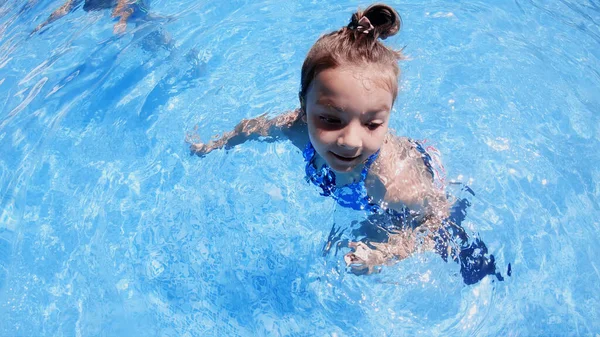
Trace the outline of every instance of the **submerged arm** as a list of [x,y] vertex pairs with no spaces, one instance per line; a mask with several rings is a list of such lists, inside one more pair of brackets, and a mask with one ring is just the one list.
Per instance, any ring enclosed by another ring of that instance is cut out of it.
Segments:
[[[422,223],[414,229],[408,228],[389,234],[387,241],[382,243],[374,242],[369,243],[372,248],[361,242],[351,244],[352,252],[346,254],[345,260],[353,272],[360,274],[378,272],[382,265],[395,263],[409,257],[415,253],[433,251],[440,255],[446,262],[453,261],[459,264],[464,283],[469,285],[476,283],[488,275],[495,275],[500,282],[504,278],[496,269],[495,259],[493,255],[488,253],[487,247],[483,241],[477,237],[471,240],[461,224],[466,215],[466,208],[471,204],[465,199],[458,199],[453,204],[450,213],[431,214],[423,219]],[[443,219],[439,216],[444,214]]]
[[113,32],[115,34],[119,34],[125,32],[127,24],[127,21],[133,13],[134,9],[130,6],[135,3],[135,0],[118,0],[118,1],[112,12],[112,17],[115,18],[119,17],[119,21],[114,25]]
[[[353,242],[348,245],[353,250],[345,256],[345,261],[354,274],[368,274],[379,271],[382,265],[390,265],[405,259],[417,253],[436,250],[437,231],[442,227],[442,218],[448,213],[444,210],[435,213],[429,212],[425,215],[412,215],[400,218],[390,214],[376,215],[362,224],[366,226],[376,226],[379,233],[385,233],[385,239],[372,241],[368,237],[366,242]],[[388,225],[394,225],[395,229],[387,229]],[[377,223],[385,224],[381,228]]]
[[46,21],[36,27],[32,32],[32,34],[40,30],[46,26],[47,25],[55,21],[64,16],[72,10],[77,4],[81,2],[81,0],[67,0],[62,6],[57,9],[50,15]]
[[200,155],[206,154],[216,149],[224,148],[230,148],[243,143],[248,140],[257,139],[262,137],[269,141],[278,140],[281,136],[290,138],[294,141],[293,136],[297,131],[299,125],[301,122],[299,110],[294,110],[271,119],[269,119],[264,115],[251,119],[243,119],[232,131],[224,133],[220,138],[211,141],[207,143],[203,143],[196,139],[188,136],[187,142],[191,144],[190,148],[193,153]]

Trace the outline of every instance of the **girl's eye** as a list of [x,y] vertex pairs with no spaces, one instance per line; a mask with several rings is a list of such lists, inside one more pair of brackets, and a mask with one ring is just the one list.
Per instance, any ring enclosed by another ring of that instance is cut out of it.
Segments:
[[374,130],[380,127],[381,125],[382,127],[382,123],[369,123],[365,125],[367,126],[367,128],[371,130]]
[[340,124],[341,122],[341,120],[337,118],[333,117],[325,116],[319,116],[319,119],[324,122],[330,124]]

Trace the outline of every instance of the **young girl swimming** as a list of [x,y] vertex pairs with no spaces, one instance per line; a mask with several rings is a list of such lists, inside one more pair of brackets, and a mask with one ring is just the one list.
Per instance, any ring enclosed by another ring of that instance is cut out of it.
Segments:
[[[271,119],[265,116],[241,121],[233,131],[226,133],[219,139],[206,143],[190,141],[192,151],[199,155],[205,155],[215,149],[232,147],[250,139],[275,140],[285,137],[304,152],[307,179],[320,188],[322,195],[332,197],[342,206],[370,212],[373,219],[382,217],[393,226],[384,242],[353,242],[348,245],[353,250],[345,255],[344,259],[353,272],[359,274],[379,271],[381,265],[403,259],[418,251],[435,250],[445,259],[449,256],[460,264],[466,283],[475,283],[486,275],[495,273],[493,256],[489,259],[482,255],[488,251],[482,243],[473,250],[481,253],[479,257],[467,256],[461,259],[461,253],[471,248],[463,231],[451,215],[453,207],[442,189],[436,188],[430,157],[418,142],[392,134],[388,128],[391,111],[397,95],[399,73],[398,61],[402,59],[402,54],[387,47],[380,41],[397,33],[401,25],[401,19],[394,9],[386,5],[378,4],[353,14],[348,25],[319,38],[308,53],[301,70],[300,108]],[[461,238],[455,246],[456,237]]]

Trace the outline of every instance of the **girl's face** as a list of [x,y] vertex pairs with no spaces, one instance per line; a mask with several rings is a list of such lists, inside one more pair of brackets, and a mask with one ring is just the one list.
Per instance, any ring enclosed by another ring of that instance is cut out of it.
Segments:
[[310,140],[316,151],[335,172],[350,172],[361,164],[381,147],[388,129],[389,117],[393,102],[393,95],[388,85],[389,80],[384,74],[381,68],[374,65],[366,67],[346,66],[321,71],[312,82],[306,95],[305,110]]

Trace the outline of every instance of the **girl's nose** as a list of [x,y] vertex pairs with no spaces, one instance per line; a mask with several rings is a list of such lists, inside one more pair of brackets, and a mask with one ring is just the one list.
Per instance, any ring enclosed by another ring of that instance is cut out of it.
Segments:
[[337,145],[344,148],[352,149],[356,149],[362,147],[362,142],[360,126],[357,126],[352,123],[345,127],[340,134],[337,141]]

